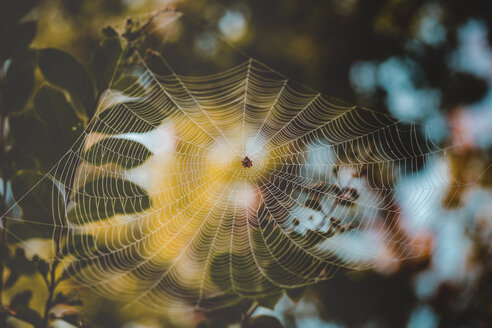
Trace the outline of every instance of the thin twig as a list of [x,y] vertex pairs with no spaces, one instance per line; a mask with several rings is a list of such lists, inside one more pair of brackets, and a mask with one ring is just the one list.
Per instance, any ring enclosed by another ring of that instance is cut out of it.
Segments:
[[254,313],[258,308],[259,307],[259,303],[255,301],[252,305],[251,307],[244,315],[241,322],[241,328],[247,328],[249,324],[250,319]]
[[[66,237],[67,230],[66,214],[62,219],[62,225],[60,229],[59,236],[55,236],[55,257],[49,271],[49,285],[47,280],[48,292],[48,297],[45,304],[43,322],[40,328],[47,328],[49,323],[50,316],[49,316],[51,309],[53,306],[53,301],[56,288],[60,282],[60,280],[56,278],[56,269],[60,263],[60,259],[63,258],[61,243]],[[74,169],[68,181],[68,184],[65,189],[65,204],[70,203],[71,194],[75,180],[78,166],[81,158],[77,156],[75,162]],[[92,119],[92,116],[88,115],[86,122],[86,127]],[[99,94],[96,100],[96,104],[98,104],[100,100],[101,94]]]

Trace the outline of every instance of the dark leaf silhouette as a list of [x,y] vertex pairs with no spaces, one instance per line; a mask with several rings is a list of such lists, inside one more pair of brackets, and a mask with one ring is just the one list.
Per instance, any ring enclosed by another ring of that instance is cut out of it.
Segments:
[[122,51],[122,47],[118,36],[104,38],[94,52],[92,63],[92,71],[96,81],[98,91],[101,92],[108,88],[113,79],[117,78],[117,67]]
[[34,72],[36,57],[36,53],[33,51],[25,51],[16,55],[8,67],[3,87],[1,101],[2,103],[0,107],[3,109],[5,115],[13,112],[20,111],[26,104],[34,87]]
[[84,160],[93,165],[101,165],[109,163],[115,163],[127,169],[138,166],[144,163],[152,154],[144,145],[135,141],[121,138],[107,138],[98,142],[86,151],[83,156]]
[[84,66],[71,55],[66,52],[52,48],[38,50],[38,64],[40,69],[47,81],[58,87],[66,89],[70,94],[79,114],[84,116],[91,117],[95,108],[95,90],[93,80]]

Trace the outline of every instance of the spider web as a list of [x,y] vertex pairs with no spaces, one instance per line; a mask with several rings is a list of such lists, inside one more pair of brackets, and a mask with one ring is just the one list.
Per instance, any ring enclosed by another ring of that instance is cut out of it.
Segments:
[[[85,141],[70,150],[44,178],[54,181],[52,207],[66,214],[53,216],[53,250],[59,242],[69,243],[62,260],[74,283],[110,297],[158,311],[168,308],[175,312],[193,307],[209,310],[234,304],[245,298],[258,299],[279,295],[283,290],[306,286],[331,277],[339,267],[369,269],[383,256],[395,261],[416,257],[429,249],[402,228],[397,181],[402,179],[414,191],[406,201],[413,205],[406,215],[423,226],[431,213],[422,213],[423,201],[441,192],[437,186],[449,183],[450,169],[428,164],[428,158],[439,156],[444,150],[421,136],[421,127],[414,123],[398,121],[380,112],[347,104],[311,90],[288,79],[253,57],[220,73],[198,76],[179,75],[160,53],[152,53],[151,59],[137,51],[135,62],[125,69],[125,76],[132,82],[122,87],[114,83],[101,100],[96,116],[81,137]],[[424,187],[416,177],[418,170],[428,170],[432,179]],[[68,190],[69,204],[57,196],[62,190]],[[252,166],[244,167],[241,162],[248,155]],[[35,222],[24,216],[23,222],[37,226]],[[10,210],[7,219],[18,220]],[[22,198],[16,200],[22,208]]]

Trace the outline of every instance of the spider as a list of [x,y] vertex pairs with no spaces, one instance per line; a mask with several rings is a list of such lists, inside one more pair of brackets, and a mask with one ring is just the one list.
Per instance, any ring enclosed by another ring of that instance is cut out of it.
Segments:
[[251,159],[250,160],[248,156],[245,157],[245,158],[241,160],[242,166],[245,168],[249,168],[253,166],[253,163]]

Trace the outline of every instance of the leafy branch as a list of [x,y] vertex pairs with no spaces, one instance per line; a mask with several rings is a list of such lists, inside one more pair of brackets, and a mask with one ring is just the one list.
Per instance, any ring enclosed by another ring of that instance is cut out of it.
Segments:
[[[59,267],[69,253],[70,243],[66,226],[66,204],[71,201],[75,169],[69,174],[50,171],[58,163],[64,164],[69,149],[77,149],[84,142],[80,137],[93,116],[100,96],[113,79],[117,77],[116,70],[124,52],[118,35],[111,27],[103,30],[104,38],[93,55],[92,72],[68,53],[53,48],[35,50],[28,47],[36,35],[36,21],[23,22],[23,17],[36,6],[36,0],[15,1],[7,0],[0,3],[0,146],[2,190],[0,197],[1,226],[0,231],[0,327],[6,327],[9,316],[30,324],[37,328],[46,328],[52,321],[61,319],[77,326],[82,326],[81,316],[73,311],[59,316],[52,315],[52,309],[59,304],[78,306],[82,305],[80,297],[72,291],[67,294],[56,291],[58,287],[67,277],[66,273],[59,276]],[[14,295],[9,302],[5,302],[4,292],[14,286],[21,276],[33,277],[41,275],[48,293],[42,315],[29,306],[34,291],[24,290]],[[32,238],[53,239],[55,244],[54,257],[50,264],[37,256],[26,258],[23,248],[16,247],[13,253],[10,248],[18,242]],[[15,199],[22,211],[22,220],[11,220],[6,217],[9,207],[7,199]],[[34,87],[34,71],[38,66],[46,81],[32,97]],[[49,171],[53,179],[45,176]]]

